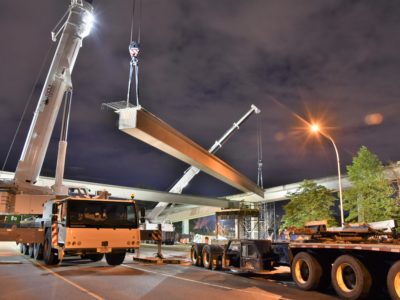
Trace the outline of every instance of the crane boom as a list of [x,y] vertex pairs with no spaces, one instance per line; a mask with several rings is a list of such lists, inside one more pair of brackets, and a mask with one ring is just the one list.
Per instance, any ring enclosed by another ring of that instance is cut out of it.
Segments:
[[[56,51],[44,84],[24,146],[21,156],[16,169],[14,180],[19,185],[34,185],[40,173],[61,104],[65,92],[72,90],[71,74],[79,51],[82,45],[82,40],[89,34],[91,26],[93,22],[93,8],[91,4],[93,0],[71,0],[71,4],[67,12],[67,19],[58,32],[62,32]],[[57,34],[52,33],[53,40],[55,40]]]
[[[222,137],[216,141],[208,150],[208,152],[213,154],[217,152],[223,145],[233,134],[235,131],[240,129],[240,125],[244,122],[254,113],[258,114],[260,111],[255,105],[251,105],[250,111],[248,111],[224,133]],[[168,192],[173,193],[181,194],[183,190],[189,183],[200,171],[197,167],[191,166],[184,172],[184,174],[173,186]],[[159,215],[165,210],[169,203],[159,202],[148,215],[147,218],[152,221],[158,218]]]

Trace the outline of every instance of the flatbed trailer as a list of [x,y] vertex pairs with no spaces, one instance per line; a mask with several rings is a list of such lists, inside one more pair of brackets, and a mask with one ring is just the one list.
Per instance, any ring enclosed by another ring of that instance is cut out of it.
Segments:
[[288,252],[290,256],[292,277],[296,284],[303,290],[323,290],[331,284],[339,296],[344,299],[362,299],[367,297],[372,293],[380,293],[385,285],[392,299],[400,299],[400,247],[399,240],[387,243],[383,242],[375,243],[342,243],[294,242],[288,244]]
[[312,237],[308,239],[291,241],[249,240],[230,240],[225,244],[193,244],[191,251],[192,264],[211,269],[220,269],[241,272],[264,272],[272,269],[277,266],[290,266],[292,277],[297,286],[303,290],[314,290],[325,291],[331,284],[339,296],[343,299],[362,299],[387,292],[391,299],[400,299],[400,243],[398,239],[382,235],[376,240],[369,241],[361,233],[361,237],[354,234],[335,241],[322,237]]

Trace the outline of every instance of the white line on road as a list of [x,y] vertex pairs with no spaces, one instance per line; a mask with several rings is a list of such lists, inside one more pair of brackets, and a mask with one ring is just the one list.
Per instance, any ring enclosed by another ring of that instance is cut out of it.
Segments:
[[33,260],[30,260],[32,263],[47,271],[56,277],[64,281],[83,292],[94,298],[98,300],[105,300],[105,298],[103,298],[100,296],[88,290],[77,284],[62,276],[48,268],[41,264]]
[[173,278],[189,282],[194,283],[200,284],[213,287],[221,288],[227,290],[236,291],[250,294],[261,295],[269,294],[267,295],[275,298],[269,298],[272,299],[284,299],[279,295],[278,295],[266,292],[267,291],[259,292],[233,288],[221,285],[199,281],[191,279],[181,277],[174,275],[161,272],[153,271],[138,267],[133,267],[125,264],[121,264],[121,266],[132,269],[150,273],[160,275],[167,277]]

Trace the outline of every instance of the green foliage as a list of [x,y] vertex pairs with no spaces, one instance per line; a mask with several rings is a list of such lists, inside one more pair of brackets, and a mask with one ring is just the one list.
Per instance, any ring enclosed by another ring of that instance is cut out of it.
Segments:
[[385,179],[384,172],[384,168],[381,162],[377,156],[369,151],[365,146],[362,146],[353,160],[352,165],[347,166],[347,170],[350,182],[352,183],[352,187],[344,193],[344,209],[349,210],[349,215],[345,220],[349,222],[369,222],[380,221],[398,217],[399,210],[392,196],[394,192],[389,181]]
[[309,180],[304,180],[298,190],[294,193],[289,194],[290,202],[284,206],[285,214],[282,220],[284,228],[293,227],[291,226],[300,227],[304,226],[307,221],[327,220],[330,227],[331,226],[336,225],[333,215],[332,207],[334,206],[335,198],[331,195],[331,191],[325,187],[317,184],[313,181]]

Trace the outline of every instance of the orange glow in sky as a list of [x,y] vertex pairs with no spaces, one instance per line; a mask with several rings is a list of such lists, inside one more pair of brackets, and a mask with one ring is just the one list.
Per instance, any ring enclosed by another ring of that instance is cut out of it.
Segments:
[[366,124],[371,126],[376,125],[378,125],[382,123],[383,121],[383,117],[381,113],[373,113],[365,116],[364,120]]

